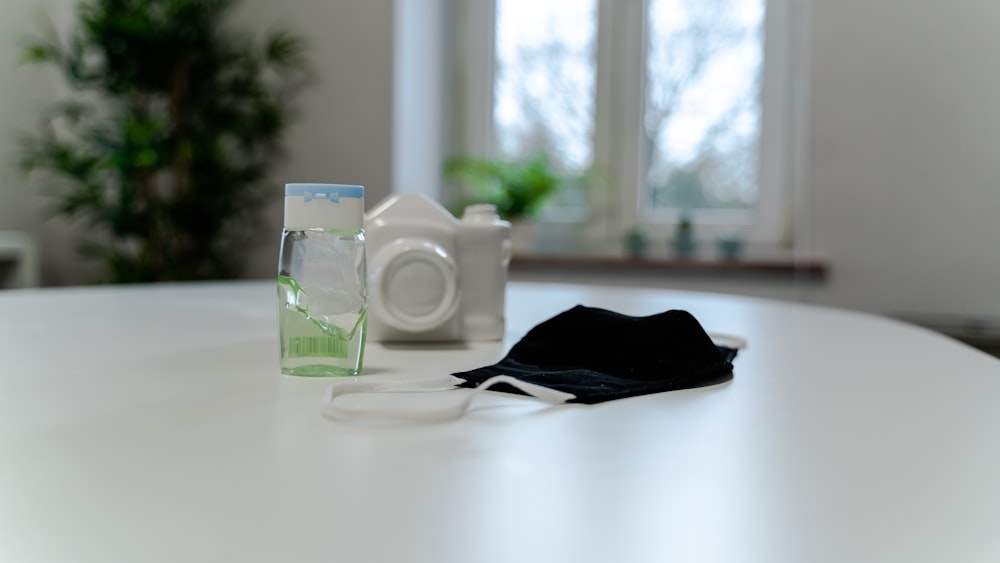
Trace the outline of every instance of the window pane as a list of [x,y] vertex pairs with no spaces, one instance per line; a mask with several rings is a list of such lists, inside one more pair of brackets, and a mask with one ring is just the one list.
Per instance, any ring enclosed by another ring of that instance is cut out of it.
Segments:
[[[596,66],[596,0],[497,0],[496,67],[494,86],[494,129],[499,157],[512,160],[528,159],[544,151],[555,167],[563,173],[580,174],[591,165],[593,154],[594,99]],[[585,201],[581,190],[564,190],[554,204],[560,207],[584,207]]]
[[754,208],[758,193],[758,162],[760,123],[760,79],[762,63],[764,0],[650,0],[648,13],[647,76],[644,106],[644,192],[639,204],[647,209]]

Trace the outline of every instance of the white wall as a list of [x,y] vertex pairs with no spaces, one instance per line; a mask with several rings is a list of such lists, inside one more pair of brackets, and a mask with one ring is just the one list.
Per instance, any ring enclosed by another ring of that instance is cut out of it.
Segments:
[[813,8],[810,163],[807,186],[811,212],[810,225],[815,246],[829,256],[834,272],[828,289],[817,297],[825,302],[879,311],[943,312],[969,315],[1000,314],[1000,127],[1000,74],[996,63],[1000,45],[995,23],[1000,20],[1000,4],[992,0],[819,0]]
[[[1000,18],[1000,4],[990,0],[813,0],[810,19],[809,90],[808,170],[804,179],[808,249],[828,256],[832,272],[827,284],[749,284],[684,282],[679,285],[800,299],[883,312],[933,312],[969,315],[1000,315],[1000,220],[1000,90],[1000,77],[994,60],[1000,51],[1000,37],[993,29]],[[393,175],[393,0],[286,1],[246,0],[244,17],[254,23],[291,25],[311,38],[325,82],[305,97],[306,120],[290,132],[291,160],[275,174],[276,187],[285,180],[316,179],[362,183],[370,187],[370,203],[387,194],[396,179]],[[9,151],[10,124],[29,122],[48,85],[11,64],[12,32],[25,29],[32,1],[16,0],[0,7],[3,48],[0,57],[0,129],[0,155]],[[40,200],[5,172],[0,183],[0,229],[32,227]],[[79,282],[60,265],[66,263],[65,233],[48,225],[43,232],[47,279],[51,283]],[[274,244],[255,253],[255,276],[272,274]],[[274,231],[281,216],[277,206],[266,229]]]
[[435,199],[441,199],[441,167],[449,141],[448,114],[448,99],[449,75],[445,64],[437,64],[445,60],[449,17],[447,12],[449,0],[395,0],[394,107],[393,159],[394,179],[393,193],[419,193]]
[[18,154],[16,140],[22,132],[34,129],[38,121],[38,113],[63,90],[54,73],[20,65],[19,61],[25,40],[35,35],[41,24],[50,21],[58,26],[72,15],[70,0],[29,1],[25,0],[9,0],[0,4],[0,230],[17,230],[31,232],[35,237],[42,254],[43,283],[68,283],[72,276],[69,272],[79,267],[74,251],[76,232],[60,221],[46,221],[43,209],[44,202],[33,186],[29,185],[16,169]]
[[242,0],[242,17],[252,29],[288,28],[306,37],[320,81],[300,98],[302,119],[287,132],[288,161],[273,172],[276,195],[267,230],[274,234],[267,245],[255,252],[249,277],[274,277],[277,268],[278,242],[282,223],[283,183],[292,181],[317,181],[365,185],[366,205],[370,207],[391,193],[393,185],[393,103],[394,0],[281,0]]
[[[248,275],[252,277],[273,277],[277,263],[277,244],[281,226],[282,185],[287,181],[322,181],[365,184],[369,205],[385,197],[392,191],[392,150],[393,0],[338,0],[334,2],[307,0],[244,0],[238,17],[252,29],[287,27],[307,37],[321,81],[300,98],[302,119],[287,132],[288,160],[272,172],[276,198],[259,228],[268,234],[266,245],[251,252]],[[38,111],[56,97],[58,81],[52,72],[17,65],[20,40],[35,28],[35,16],[43,5],[58,22],[72,19],[72,0],[8,0],[0,5],[0,230],[27,230],[35,235],[41,248],[42,280],[45,285],[78,284],[93,279],[95,269],[86,267],[72,252],[81,227],[69,228],[63,219],[45,219],[40,186],[29,186],[10,166],[16,155],[16,131],[34,127]]]

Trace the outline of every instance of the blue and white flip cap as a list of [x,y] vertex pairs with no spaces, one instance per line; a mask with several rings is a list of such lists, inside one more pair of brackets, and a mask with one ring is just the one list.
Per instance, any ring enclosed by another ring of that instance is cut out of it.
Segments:
[[285,189],[284,228],[291,230],[297,230],[314,228],[331,229],[362,229],[364,219],[364,187],[359,185],[326,184],[320,183],[287,183]]

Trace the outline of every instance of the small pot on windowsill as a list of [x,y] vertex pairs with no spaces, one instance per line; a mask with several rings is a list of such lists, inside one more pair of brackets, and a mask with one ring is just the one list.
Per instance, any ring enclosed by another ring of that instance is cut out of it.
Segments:
[[692,238],[676,238],[671,243],[671,247],[676,258],[683,260],[689,260],[693,258],[697,251],[697,242]]
[[626,232],[623,243],[626,256],[631,259],[640,259],[644,258],[648,250],[649,244],[649,240],[647,235],[640,227],[634,227]]
[[736,235],[729,235],[721,237],[716,241],[718,253],[721,260],[730,261],[734,261],[739,259],[743,253],[744,243],[743,237]]
[[675,232],[675,236],[671,242],[671,247],[677,259],[691,259],[694,255],[697,249],[697,244],[694,237],[694,229],[692,221],[685,215],[678,224]]

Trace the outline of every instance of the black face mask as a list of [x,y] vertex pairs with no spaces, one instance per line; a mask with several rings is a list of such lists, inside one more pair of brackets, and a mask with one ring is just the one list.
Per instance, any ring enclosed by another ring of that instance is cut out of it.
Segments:
[[[574,394],[570,402],[590,404],[639,395],[712,385],[732,379],[732,362],[738,349],[715,344],[694,317],[686,311],[672,310],[646,317],[634,317],[606,310],[579,305],[533,327],[498,364],[453,374],[467,382],[460,386],[473,388],[492,376],[504,374],[532,383]],[[498,385],[493,389],[518,393],[512,386]]]

